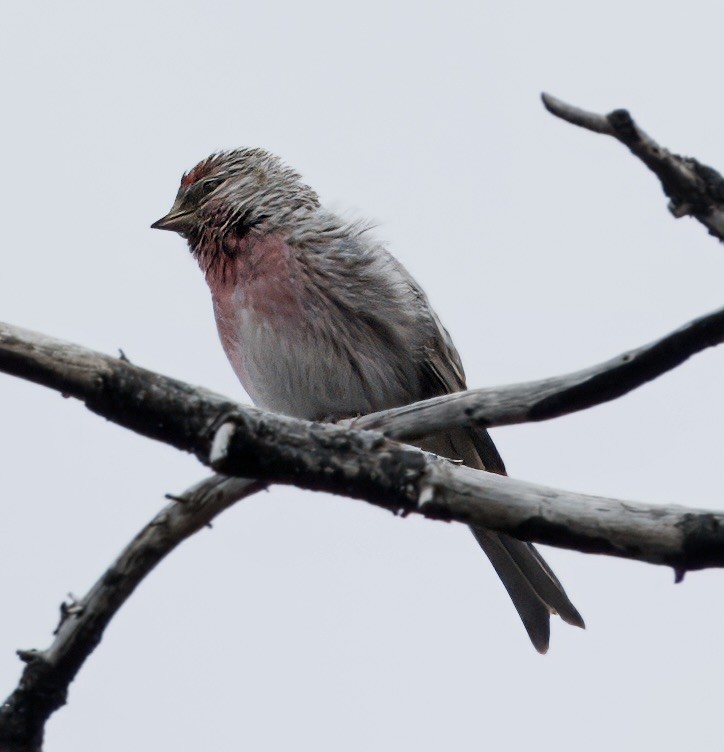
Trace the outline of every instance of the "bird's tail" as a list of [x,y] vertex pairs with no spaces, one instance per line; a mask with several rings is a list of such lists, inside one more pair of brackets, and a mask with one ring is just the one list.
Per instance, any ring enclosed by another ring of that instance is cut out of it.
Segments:
[[580,627],[585,627],[583,619],[569,599],[560,583],[542,557],[532,545],[508,536],[477,527],[471,527],[474,536],[490,560],[513,602],[535,648],[541,653],[547,652],[550,634],[550,614],[558,614],[565,622]]
[[[582,617],[570,601],[557,577],[533,545],[500,533],[477,527],[471,527],[474,536],[491,561],[522,620],[534,647],[543,654],[548,650],[550,631],[550,614],[558,614],[567,623],[581,627],[585,626]],[[505,468],[493,443],[485,430],[455,429],[445,434],[429,437],[421,443],[423,448],[441,455],[460,460],[469,466],[505,475]]]

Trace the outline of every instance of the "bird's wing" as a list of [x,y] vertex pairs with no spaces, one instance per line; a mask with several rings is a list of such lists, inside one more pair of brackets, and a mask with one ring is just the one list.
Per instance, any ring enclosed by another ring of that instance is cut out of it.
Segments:
[[[474,536],[490,559],[512,600],[536,649],[544,653],[548,647],[550,629],[549,622],[550,613],[557,613],[568,623],[583,627],[583,619],[569,599],[556,576],[532,544],[478,527],[471,527]],[[466,386],[464,373],[460,357],[448,333],[423,296],[427,309],[427,315],[433,324],[430,337],[425,349],[425,356],[420,365],[420,375],[426,397],[464,390]],[[422,444],[425,449],[463,461],[467,465],[499,474],[506,474],[505,466],[487,430],[479,428],[449,430],[445,434],[427,438]]]

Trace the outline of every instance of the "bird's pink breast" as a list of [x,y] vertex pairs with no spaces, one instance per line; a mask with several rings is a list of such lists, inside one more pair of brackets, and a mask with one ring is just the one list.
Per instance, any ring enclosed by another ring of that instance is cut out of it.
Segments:
[[294,340],[294,333],[303,323],[303,309],[300,279],[292,251],[281,238],[270,236],[255,241],[245,239],[239,242],[244,244],[226,264],[226,270],[219,267],[209,269],[207,279],[212,295],[215,318],[221,342],[234,371],[254,403],[273,409],[281,409],[273,395],[277,381],[285,376],[280,371],[280,350],[287,348],[289,342]]
[[[360,302],[376,297],[379,305],[394,314],[401,306],[388,297],[396,294],[394,285],[371,290],[368,278],[354,278],[354,269],[346,280],[338,272],[346,268],[341,260],[336,275],[324,270],[311,250],[291,247],[278,237],[236,239],[237,247],[207,267],[207,280],[211,289],[218,330],[224,349],[238,378],[256,405],[275,412],[312,420],[347,417],[410,402],[419,392],[416,364],[410,354],[417,351],[416,339],[403,342],[391,328],[412,333],[405,316],[370,324],[370,314]],[[351,294],[349,288],[352,281],[357,285]]]

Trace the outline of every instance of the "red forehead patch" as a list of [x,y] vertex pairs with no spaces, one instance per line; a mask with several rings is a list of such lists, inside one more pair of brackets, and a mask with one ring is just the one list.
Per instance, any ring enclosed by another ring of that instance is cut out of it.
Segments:
[[184,174],[181,181],[182,187],[187,187],[195,183],[210,173],[214,161],[213,157],[205,160],[196,165],[190,172]]

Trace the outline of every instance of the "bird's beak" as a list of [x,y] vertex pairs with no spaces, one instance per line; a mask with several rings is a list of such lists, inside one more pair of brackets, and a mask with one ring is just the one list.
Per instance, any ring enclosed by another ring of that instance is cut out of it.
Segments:
[[194,226],[195,220],[193,211],[183,211],[174,206],[166,215],[152,224],[150,228],[172,231],[185,234]]

